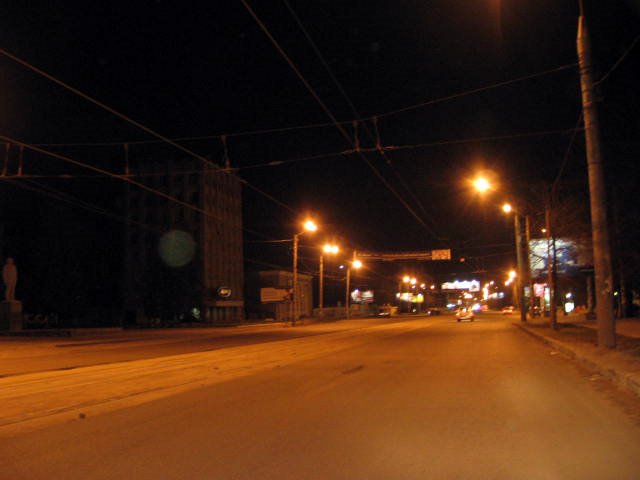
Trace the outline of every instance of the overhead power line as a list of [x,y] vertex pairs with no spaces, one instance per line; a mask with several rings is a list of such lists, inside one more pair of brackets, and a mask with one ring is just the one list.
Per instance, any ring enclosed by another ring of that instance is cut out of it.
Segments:
[[[360,148],[360,152],[375,152],[381,149],[386,152],[421,149],[460,144],[477,143],[555,135],[573,134],[585,130],[578,125],[572,128],[526,132],[512,133],[501,135],[444,140],[420,143],[399,145],[382,145],[375,147]],[[274,160],[267,162],[228,168],[223,171],[236,171],[263,168],[273,168],[294,163],[312,161],[337,157],[344,157],[355,154],[356,150],[350,149],[337,152],[324,153],[279,160]],[[39,178],[62,179],[93,178],[108,178],[101,175],[73,174],[32,174],[24,173],[20,175],[10,175],[0,176],[0,180],[7,178]],[[164,176],[171,174],[197,174],[204,173],[204,169],[190,169],[188,170],[174,170],[170,172],[155,172],[123,174],[118,176],[129,178],[140,178]]]
[[[359,122],[373,121],[374,118],[382,118],[432,105],[498,88],[527,80],[560,72],[577,66],[577,63],[571,63],[547,70],[488,85],[483,86],[418,103],[387,112],[383,112],[358,119]],[[174,142],[185,141],[220,140],[224,135],[228,138],[290,132],[300,130],[335,127],[335,122],[318,123],[269,128],[199,136],[177,137],[169,139]],[[163,143],[165,140],[125,140],[127,141],[77,142],[51,143],[37,143],[33,145],[44,147],[104,147],[128,145],[143,145]],[[353,124],[355,118],[336,122],[345,126]],[[16,58],[7,52],[0,48],[0,52],[12,58]],[[598,83],[606,80],[604,76]]]
[[[0,48],[0,53],[38,74],[80,97],[105,110],[115,116],[131,124],[162,141],[172,146],[186,154],[203,162],[209,165],[213,168],[223,170],[219,166],[205,157],[194,152],[189,149],[162,135],[136,121],[88,95],[58,79],[52,75],[32,65],[28,62]],[[295,210],[290,207],[269,194],[251,184],[242,178],[237,178],[241,183],[268,199],[295,214]]]
[[[366,122],[364,122],[357,108],[325,59],[320,50],[301,20],[287,0],[283,0],[284,3],[316,55],[338,90],[349,106],[352,113],[364,128],[371,142],[375,143],[377,148],[380,144],[380,139],[378,127],[377,118],[373,119],[375,131],[375,136],[370,130]],[[386,159],[389,166],[402,185],[422,212],[426,216],[421,223],[430,235],[432,235],[435,239],[442,240],[436,231],[435,224],[431,220],[422,204],[410,187],[394,166],[390,160],[385,158],[385,152],[380,148],[377,149],[380,156]],[[357,137],[356,139],[355,149],[357,152],[360,148]],[[354,122],[355,135],[357,135],[357,129],[358,123]],[[424,220],[428,220],[431,224],[427,225]]]
[[558,67],[533,74],[527,75],[485,86],[465,91],[442,97],[430,100],[388,112],[378,114],[377,117],[381,118],[409,111],[459,98],[498,88],[531,79],[563,71],[569,69],[577,67],[578,63],[570,63]]
[[638,35],[632,42],[630,45],[620,57],[600,80],[594,82],[593,87],[597,86],[604,82],[610,75],[622,62],[640,39],[640,35]]
[[[24,147],[25,148],[57,159],[76,166],[93,171],[102,175],[123,181],[151,193],[191,210],[198,212],[206,216],[222,221],[224,220],[213,213],[181,200],[173,196],[132,179],[125,175],[119,175],[106,170],[71,158],[54,152],[50,152],[38,147],[22,142],[10,137],[0,135],[0,140]],[[265,238],[260,233],[244,227],[238,227],[247,232]]]
[[[354,143],[348,134],[306,79],[270,32],[266,26],[248,4],[246,0],[240,0],[247,10],[280,54],[324,111],[351,147],[355,149]],[[364,154],[356,150],[358,154],[372,171],[375,175],[400,202],[415,219],[423,226],[428,229],[427,225],[395,190],[392,186],[368,159]]]

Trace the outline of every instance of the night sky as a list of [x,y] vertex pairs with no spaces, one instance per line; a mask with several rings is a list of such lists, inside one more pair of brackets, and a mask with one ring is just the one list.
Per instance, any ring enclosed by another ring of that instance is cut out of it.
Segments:
[[[302,271],[315,271],[317,256],[310,247],[329,237],[352,249],[393,251],[453,248],[455,262],[437,268],[449,272],[486,270],[486,276],[505,269],[514,262],[512,223],[496,207],[505,197],[524,199],[539,222],[544,192],[566,162],[559,184],[562,197],[584,217],[588,203],[584,135],[574,131],[581,109],[576,50],[577,2],[567,0],[251,1],[247,3],[349,137],[349,143],[240,1],[214,2],[4,2],[1,11],[0,47],[159,133],[223,165],[221,134],[227,135],[229,162],[240,176],[289,208],[245,188],[243,198],[247,269],[265,268],[265,264],[289,266],[290,252],[286,244],[264,242],[292,237],[308,213],[318,221],[322,230],[302,243]],[[69,271],[86,304],[110,304],[119,287],[122,215],[121,187],[116,180],[82,177],[90,173],[45,156],[26,152],[24,173],[46,177],[2,182],[3,254],[16,256],[25,283],[50,290],[48,304],[55,302],[58,271]],[[123,174],[123,143],[130,142],[130,156],[156,154],[186,156],[166,144],[137,142],[156,139],[5,57],[0,55],[0,134]],[[607,177],[620,220],[619,250],[639,262],[631,247],[636,243],[639,130],[637,74],[640,58],[640,44],[628,50],[640,33],[640,3],[634,0],[584,1],[592,36],[596,80],[609,73],[598,88]],[[467,181],[481,170],[494,174],[500,191],[483,200],[469,190]],[[353,153],[353,120],[357,120],[359,145],[369,151],[378,142],[386,151]],[[60,194],[74,195],[73,205],[60,200]],[[66,173],[75,178],[49,178]]]

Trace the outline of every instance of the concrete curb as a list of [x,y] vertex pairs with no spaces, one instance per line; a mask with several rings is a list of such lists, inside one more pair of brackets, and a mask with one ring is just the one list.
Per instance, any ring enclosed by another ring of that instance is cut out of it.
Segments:
[[581,352],[567,344],[548,337],[521,324],[517,323],[513,323],[513,325],[519,327],[521,330],[563,354],[589,370],[606,378],[617,386],[626,390],[640,398],[640,375],[624,371],[618,367],[600,358],[596,355],[597,351],[597,347],[592,347],[593,352]]

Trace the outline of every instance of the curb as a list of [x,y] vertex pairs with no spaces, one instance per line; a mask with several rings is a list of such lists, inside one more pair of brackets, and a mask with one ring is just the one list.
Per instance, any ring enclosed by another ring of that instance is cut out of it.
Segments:
[[540,333],[533,331],[525,326],[514,322],[513,325],[540,341],[550,346],[564,355],[568,357],[587,369],[604,377],[611,381],[615,385],[624,389],[640,398],[640,376],[635,375],[624,371],[619,371],[607,364],[575,350],[570,347],[566,344],[546,336]]

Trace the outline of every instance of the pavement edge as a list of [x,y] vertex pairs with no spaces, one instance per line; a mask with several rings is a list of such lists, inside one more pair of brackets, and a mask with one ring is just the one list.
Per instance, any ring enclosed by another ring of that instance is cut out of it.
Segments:
[[[595,355],[580,351],[564,343],[546,336],[539,332],[533,330],[524,325],[517,323],[512,324],[516,326],[529,335],[550,346],[559,352],[573,360],[589,370],[606,378],[616,385],[626,390],[640,398],[640,376],[636,374],[623,371],[610,363],[595,357]],[[594,346],[594,354],[596,349]]]

